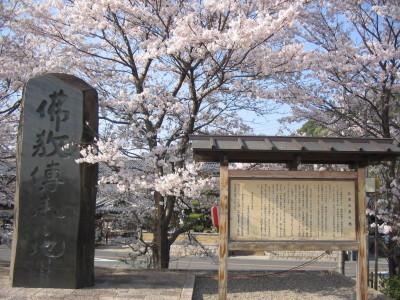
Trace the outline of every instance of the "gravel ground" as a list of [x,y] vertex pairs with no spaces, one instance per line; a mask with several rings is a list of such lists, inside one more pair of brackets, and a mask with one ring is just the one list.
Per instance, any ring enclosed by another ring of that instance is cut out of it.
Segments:
[[[252,276],[249,274],[229,272],[228,291],[228,299],[259,300],[279,299],[280,300],[293,300],[297,299],[306,300],[356,300],[355,289],[355,282],[351,279],[336,273],[314,271],[298,272],[274,274],[263,273],[263,276]],[[216,279],[212,278],[216,273],[212,274],[196,276],[195,289],[194,288],[193,300],[217,300],[217,289],[218,283]],[[391,299],[373,290],[370,290],[369,300],[388,300]]]

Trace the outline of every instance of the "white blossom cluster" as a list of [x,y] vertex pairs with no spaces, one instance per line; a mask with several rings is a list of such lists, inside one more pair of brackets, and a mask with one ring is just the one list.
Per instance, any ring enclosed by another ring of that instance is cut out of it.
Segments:
[[[399,179],[397,178],[391,182],[391,183],[388,189],[385,184],[382,184],[376,198],[373,202],[372,206],[366,210],[366,215],[371,216],[376,220],[370,224],[370,228],[374,229],[378,225],[378,232],[386,237],[388,241],[399,242],[400,226],[400,189]],[[380,171],[385,175],[381,177],[381,182],[384,183],[385,178],[388,174],[388,169],[375,167],[375,171]]]
[[391,233],[392,231],[392,227],[384,223],[382,224],[371,223],[370,226],[372,228],[376,228],[374,227],[378,226],[378,232],[382,234],[387,235]]
[[[1,128],[0,151],[13,154],[17,121],[16,114],[6,114],[18,106],[23,84],[28,78],[46,72],[67,72],[82,78],[97,89],[100,101],[100,132],[95,144],[82,146],[79,163],[100,163],[104,168],[100,178],[104,198],[120,200],[121,195],[129,195],[126,205],[140,219],[154,214],[155,209],[162,209],[165,222],[171,222],[170,233],[183,228],[173,223],[193,198],[203,199],[202,190],[215,187],[192,163],[189,138],[190,134],[231,134],[250,133],[250,127],[240,118],[242,110],[265,116],[270,108],[265,100],[272,100],[291,105],[293,116],[287,120],[313,120],[333,134],[351,136],[400,137],[399,93],[400,89],[399,14],[398,1],[340,0],[305,1],[295,0],[236,0],[134,1],[124,0],[74,1],[52,0],[3,0],[0,5],[0,114]],[[395,237],[397,233],[398,185],[395,181],[387,190],[392,197],[388,203],[381,202],[377,215],[384,224],[381,231]],[[161,195],[161,204],[156,207],[157,196]]]
[[211,185],[210,178],[201,178],[198,173],[199,168],[201,168],[201,165],[189,164],[183,168],[177,169],[174,173],[170,173],[163,176],[160,176],[155,179],[154,189],[161,193],[163,196],[172,195],[178,197],[184,196],[190,198],[196,198],[200,197],[202,192],[207,188],[210,188]]
[[[102,172],[99,179],[101,199],[125,200],[125,207],[142,221],[149,216],[154,217],[156,209],[162,209],[166,220],[171,223],[170,232],[186,229],[186,217],[182,211],[190,207],[192,199],[208,201],[202,193],[206,190],[215,189],[215,183],[199,171],[199,167],[191,162],[189,135],[199,133],[248,133],[250,129],[240,116],[239,111],[248,110],[260,115],[269,111],[268,105],[264,102],[267,86],[257,85],[258,81],[268,78],[271,74],[288,72],[294,68],[298,69],[295,58],[301,54],[302,46],[292,39],[295,22],[303,7],[303,1],[180,1],[131,1],[102,0],[94,2],[79,0],[66,3],[60,0],[42,0],[36,2],[22,1],[21,12],[27,17],[22,28],[28,33],[37,36],[43,45],[51,45],[55,52],[66,56],[66,67],[75,74],[83,78],[98,90],[100,101],[101,132],[94,145],[83,145],[78,163],[100,163]],[[58,65],[58,56],[50,53],[43,69]],[[157,195],[161,196],[160,201],[156,202]],[[171,225],[177,219],[183,221]],[[130,195],[129,202],[124,195]]]
[[302,55],[295,57],[301,70],[290,76],[286,74],[276,77],[280,84],[275,84],[273,89],[267,91],[271,97],[291,105],[293,114],[287,121],[312,120],[325,127],[334,135],[349,136],[399,137],[399,114],[394,113],[399,108],[400,76],[400,52],[397,35],[400,25],[398,1],[361,1],[355,0],[345,1],[328,0],[311,2],[298,20],[298,30],[296,39],[304,45]]

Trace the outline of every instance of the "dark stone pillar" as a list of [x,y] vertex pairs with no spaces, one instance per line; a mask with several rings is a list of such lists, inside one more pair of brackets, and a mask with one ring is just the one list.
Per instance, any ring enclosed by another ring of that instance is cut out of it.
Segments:
[[17,159],[17,187],[15,201],[15,226],[11,262],[11,279],[13,287],[68,288],[78,288],[94,285],[94,248],[96,187],[98,170],[97,165],[78,164],[74,161],[79,157],[79,145],[92,143],[98,131],[98,102],[96,90],[77,77],[65,74],[47,74],[29,80],[24,91],[18,140]]

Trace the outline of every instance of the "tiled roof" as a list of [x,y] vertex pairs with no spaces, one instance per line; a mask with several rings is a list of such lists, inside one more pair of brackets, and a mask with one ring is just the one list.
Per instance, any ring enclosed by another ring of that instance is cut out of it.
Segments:
[[400,155],[400,146],[392,139],[366,138],[349,138],[288,136],[228,136],[206,135],[190,135],[195,161],[218,162],[225,157],[231,162],[254,162],[289,163],[295,161],[300,161],[303,163],[342,163],[346,164],[363,163],[372,163],[384,160],[391,160]]

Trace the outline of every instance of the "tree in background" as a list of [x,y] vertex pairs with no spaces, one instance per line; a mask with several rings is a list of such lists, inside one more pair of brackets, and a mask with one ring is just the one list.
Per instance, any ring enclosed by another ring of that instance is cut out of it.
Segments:
[[15,37],[13,29],[13,23],[17,15],[17,3],[12,3],[8,1],[0,2],[0,62],[2,66],[0,70],[0,118],[2,126],[0,137],[0,176],[1,180],[0,191],[0,205],[6,206],[10,206],[13,201],[15,178],[15,158],[16,130],[18,117],[16,111],[19,105],[17,93],[21,90],[22,83],[19,79],[18,71],[13,71],[18,61],[15,63],[11,62],[15,59],[15,54],[20,54],[18,42]]
[[[198,175],[198,169],[190,163],[189,135],[197,133],[238,133],[250,131],[237,114],[241,110],[248,110],[260,114],[267,112],[267,107],[262,101],[264,87],[258,86],[254,79],[263,78],[297,69],[295,58],[301,50],[301,45],[291,41],[291,27],[302,8],[302,1],[291,0],[259,1],[185,1],[153,0],[141,1],[109,0],[94,2],[84,0],[68,1],[25,1],[24,19],[19,23],[21,30],[36,37],[43,45],[63,50],[48,54],[45,65],[49,66],[60,61],[70,68],[69,72],[87,80],[99,93],[101,104],[102,131],[95,146],[83,148],[84,161],[94,163],[99,162],[107,165],[111,172],[102,178],[100,183],[114,184],[118,191],[137,195],[133,204],[139,218],[151,217],[154,240],[151,245],[155,264],[158,268],[168,268],[170,247],[180,233],[187,231],[192,226],[191,222],[175,222],[186,217],[181,213],[190,206],[190,198],[201,196],[202,187],[209,186],[209,180]],[[141,166],[132,168],[131,161],[142,161]],[[33,50],[40,48],[40,44],[34,44]]]
[[[397,0],[377,1],[368,0],[330,1],[312,1],[304,11],[296,39],[304,44],[308,52],[302,57],[303,71],[290,76],[285,75],[276,77],[280,85],[273,94],[292,106],[293,120],[304,119],[322,128],[326,128],[329,135],[344,136],[356,136],[390,138],[400,141],[400,77],[400,12]],[[377,212],[373,211],[385,226],[387,236],[391,238],[387,244],[390,275],[399,274],[398,236],[400,236],[400,222],[399,163],[390,162],[375,171],[381,175],[383,186]]]
[[313,120],[308,120],[297,130],[297,134],[302,135],[314,137],[321,137],[328,136],[330,132],[327,128]]
[[[59,59],[60,50],[55,43],[26,31],[24,25],[26,17],[24,3],[17,0],[2,0],[0,6],[0,118],[0,206],[4,208],[13,206],[15,188],[16,156],[16,144],[19,114],[19,109],[23,85],[29,78],[47,71],[64,71],[71,68],[67,62]],[[4,237],[8,239],[10,235],[7,229],[6,233],[2,225],[0,228],[0,241]],[[52,61],[48,59],[51,53]]]
[[[400,12],[396,0],[378,1],[335,0],[305,1],[286,0],[260,1],[197,0],[187,1],[127,1],[105,0],[100,2],[49,0],[34,1],[7,0],[0,2],[0,73],[1,163],[7,162],[11,167],[9,174],[13,173],[17,113],[23,83],[32,76],[51,71],[68,72],[85,79],[99,91],[101,105],[101,132],[96,145],[82,149],[83,161],[103,163],[107,170],[99,183],[113,186],[110,196],[119,193],[132,195],[129,208],[134,218],[143,223],[147,222],[155,235],[151,247],[156,267],[168,268],[170,246],[178,235],[194,225],[183,213],[191,208],[190,198],[203,198],[203,187],[209,187],[209,180],[198,175],[198,169],[190,163],[189,135],[199,133],[242,133],[251,130],[241,120],[237,111],[248,110],[262,115],[268,111],[263,99],[274,99],[292,105],[293,119],[311,120],[303,129],[306,134],[321,135],[392,137],[399,140],[399,32]],[[400,221],[398,165],[393,162],[380,169],[388,199],[381,199],[377,215],[390,229],[390,271],[395,274],[399,264],[395,252]]]
[[[11,182],[15,181],[15,164],[17,131],[19,116],[19,109],[24,85],[31,77],[48,72],[62,72],[73,71],[73,66],[64,58],[63,49],[55,42],[26,30],[27,22],[26,6],[23,1],[15,0],[4,0],[0,2],[0,118],[0,176],[6,176],[11,177]],[[4,197],[12,200],[14,188],[6,184],[0,186],[0,200]]]

